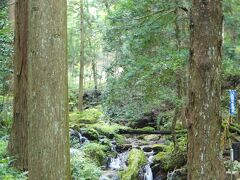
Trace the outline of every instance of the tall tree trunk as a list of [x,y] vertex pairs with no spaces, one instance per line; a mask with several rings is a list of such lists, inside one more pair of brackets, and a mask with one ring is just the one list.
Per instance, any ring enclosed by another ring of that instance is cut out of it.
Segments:
[[8,9],[9,13],[9,20],[14,24],[12,24],[14,28],[15,13],[15,8],[16,0],[8,0],[8,4],[9,10]]
[[191,30],[191,43],[189,69],[189,82],[188,97],[189,99],[187,111],[188,129],[188,179],[199,180],[212,179],[216,179],[220,180],[225,178],[225,170],[221,158],[220,146],[221,128],[220,102],[221,90],[220,76],[221,70],[221,59],[222,37],[222,22],[223,18],[221,0],[213,0],[209,1],[203,0],[193,0],[193,5],[191,13],[190,32]]
[[27,145],[28,137],[28,133],[27,128],[28,130],[27,113],[27,82],[28,76],[27,67],[28,61],[27,52],[28,30],[28,0],[21,0],[16,3],[16,10],[15,14],[16,14],[15,26],[16,30],[15,35],[15,43],[14,66],[14,98],[13,117],[13,121],[8,148],[10,155],[15,157],[17,161],[14,161],[14,166],[19,169],[23,170],[27,170],[28,164],[28,143]]
[[[70,180],[70,163],[68,117],[67,65],[67,4],[66,0],[28,0],[28,17],[29,21],[28,36],[28,40],[27,44],[28,48],[27,54],[28,58],[28,78],[27,97],[29,126],[28,151],[29,152],[28,161],[29,179],[34,180],[55,180],[59,179]],[[17,2],[19,3],[23,0]]]
[[98,88],[97,74],[97,70],[96,61],[93,56],[92,61],[92,68],[94,83],[94,88],[95,94],[97,92]]
[[84,78],[84,24],[83,20],[84,22],[83,14],[84,16],[83,7],[83,0],[80,0],[80,17],[81,27],[80,31],[81,35],[80,54],[80,65],[79,82],[79,103],[78,105],[79,111],[83,111],[83,88],[84,80],[83,82]]

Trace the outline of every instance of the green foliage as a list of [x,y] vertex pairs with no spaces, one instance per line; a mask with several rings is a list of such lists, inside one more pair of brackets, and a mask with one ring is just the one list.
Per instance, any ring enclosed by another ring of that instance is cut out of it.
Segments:
[[187,141],[185,137],[183,137],[178,140],[178,148],[174,149],[174,147],[173,143],[168,144],[170,145],[164,146],[163,145],[163,150],[165,151],[160,152],[156,155],[154,156],[154,160],[155,162],[159,162],[160,161],[163,168],[166,172],[174,170],[175,168],[179,168],[185,165],[186,164],[187,154]]
[[121,145],[126,143],[126,139],[125,136],[117,134],[115,135],[115,139],[117,143],[117,144]]
[[9,91],[11,80],[10,82],[12,70],[12,62],[11,58],[13,50],[12,44],[13,40],[12,31],[11,33],[10,25],[8,19],[8,13],[7,8],[3,7],[0,10],[0,95],[5,95]]
[[101,170],[96,164],[93,160],[93,159],[86,157],[80,150],[79,153],[76,154],[72,157],[71,158],[72,176],[73,179],[76,180],[98,180],[101,174]]
[[27,179],[26,174],[26,173],[21,172],[11,167],[11,163],[15,160],[7,155],[7,142],[2,140],[0,140],[0,179],[5,180],[23,180]]
[[122,172],[121,173],[121,178],[124,180],[137,180],[138,178],[138,174],[140,169],[143,165],[147,163],[147,160],[143,151],[138,149],[132,149],[129,154],[128,162],[128,166],[127,169]]
[[96,143],[88,143],[90,144],[86,144],[83,148],[83,151],[86,156],[87,157],[93,160],[96,164],[96,165],[100,166],[103,165],[106,159],[107,155],[106,150],[107,152],[107,147],[103,145]]
[[233,163],[230,161],[225,161],[224,164],[226,169],[230,171],[231,171],[231,169],[234,171],[240,172],[240,162],[236,161],[233,162]]
[[[106,50],[116,53],[115,58],[110,67],[108,67],[107,72],[109,74],[103,98],[105,110],[110,116],[121,119],[129,119],[136,120],[143,116],[144,112],[149,112],[152,108],[157,107],[162,103],[168,102],[177,105],[176,88],[176,77],[178,72],[183,72],[189,52],[185,49],[177,50],[176,45],[176,39],[168,37],[175,35],[175,26],[173,22],[175,19],[174,11],[176,7],[173,1],[163,1],[159,2],[151,1],[140,1],[122,0],[115,2],[106,17],[106,27],[104,39],[106,42]],[[180,30],[179,34],[182,42],[187,38],[187,34]],[[179,23],[186,24],[185,15],[181,15],[182,19]],[[186,6],[183,1],[179,1],[179,5]]]
[[[13,107],[13,101],[12,97],[4,96],[0,96],[0,128],[10,129],[10,128],[12,124],[13,114],[12,115]],[[1,138],[1,134],[0,136]]]

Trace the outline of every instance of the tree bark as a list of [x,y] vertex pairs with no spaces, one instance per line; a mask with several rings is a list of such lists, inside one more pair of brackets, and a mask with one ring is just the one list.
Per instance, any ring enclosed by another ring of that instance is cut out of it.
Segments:
[[83,14],[84,16],[83,7],[83,0],[80,0],[80,17],[81,27],[80,31],[81,35],[80,54],[80,65],[79,82],[79,103],[78,105],[79,111],[83,111],[83,92],[84,76],[84,24],[83,20],[84,22]]
[[221,63],[222,35],[222,22],[223,18],[221,0],[213,0],[209,1],[203,0],[193,0],[193,6],[191,12],[190,30],[191,32],[191,42],[189,66],[189,82],[188,97],[189,99],[187,111],[188,129],[188,179],[199,180],[212,179],[216,179],[220,180],[225,178],[225,170],[221,158],[222,160],[220,149],[221,125],[221,112],[220,107],[221,85],[220,81]]
[[96,61],[93,56],[92,61],[92,68],[93,74],[94,84],[94,88],[95,94],[98,90],[98,86],[97,75],[97,70]]
[[28,61],[27,52],[28,30],[28,0],[21,0],[16,3],[16,9],[15,15],[16,13],[15,28],[16,28],[15,35],[15,43],[14,66],[14,94],[13,117],[13,123],[11,131],[10,136],[8,147],[9,154],[15,157],[14,166],[18,169],[23,170],[27,170],[28,166],[28,143],[27,145],[28,137],[28,133],[27,128],[28,130],[27,113],[27,82],[28,76],[27,67]]
[[[11,25],[14,25],[15,15],[15,8],[16,0],[8,0],[9,14],[9,19],[13,24]],[[14,26],[13,27],[14,29]]]
[[27,107],[29,123],[28,137],[28,153],[29,151],[28,161],[29,179],[34,180],[55,180],[59,179],[70,180],[70,164],[68,116],[68,102],[67,79],[67,4],[66,0],[28,0],[28,17],[29,21],[28,36],[28,40],[27,44],[28,48],[27,55],[28,59],[27,94],[28,99],[27,101],[28,107]]

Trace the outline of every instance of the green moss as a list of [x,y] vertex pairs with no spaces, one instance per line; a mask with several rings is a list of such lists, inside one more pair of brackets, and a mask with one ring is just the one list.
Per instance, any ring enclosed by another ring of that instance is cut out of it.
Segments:
[[155,131],[155,128],[147,126],[143,128],[139,128],[136,130],[149,131]]
[[105,150],[110,151],[111,151],[112,147],[112,144],[110,140],[106,138],[105,138],[101,140],[100,143],[100,144],[105,146]]
[[86,144],[83,148],[83,151],[86,156],[94,161],[99,166],[103,165],[106,159],[107,155],[107,149],[109,149],[105,146],[97,143],[88,143],[90,144]]
[[97,123],[100,119],[100,118],[103,114],[101,110],[94,108],[90,108],[92,109],[88,109],[82,112],[74,112],[69,114],[70,123],[70,127],[78,126],[80,124],[93,124]]
[[91,127],[97,130],[100,135],[103,135],[111,139],[115,137],[117,133],[120,129],[124,129],[127,127],[114,123],[110,123],[100,122],[96,124],[93,124]]
[[159,147],[164,149],[162,150],[166,149],[166,145],[162,144],[155,144],[154,143],[153,148],[158,148]]
[[151,134],[153,135],[148,135],[144,136],[144,140],[149,141],[156,141],[160,139],[160,136],[159,135],[155,135]]
[[174,170],[175,168],[179,168],[185,165],[186,164],[187,154],[187,146],[186,139],[184,138],[180,138],[178,144],[178,148],[176,149],[174,149],[173,143],[169,143],[171,144],[167,146],[165,145],[162,152],[160,152],[154,156],[154,161],[157,162],[161,162],[163,168],[166,172]]
[[115,135],[115,139],[118,145],[121,145],[126,143],[126,139],[125,136],[117,134]]
[[98,140],[99,138],[99,134],[95,129],[91,128],[81,128],[82,135],[89,139],[90,140]]
[[122,172],[121,173],[121,179],[124,180],[138,180],[138,174],[141,167],[145,164],[146,164],[147,160],[145,156],[143,151],[138,149],[132,149],[130,152],[128,160],[128,165],[127,169]]

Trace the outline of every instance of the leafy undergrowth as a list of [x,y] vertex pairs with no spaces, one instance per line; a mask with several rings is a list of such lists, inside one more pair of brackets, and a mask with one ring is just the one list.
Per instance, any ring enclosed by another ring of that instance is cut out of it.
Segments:
[[11,166],[12,163],[14,159],[8,156],[7,155],[7,141],[1,140],[0,141],[0,179],[3,180],[24,180],[28,178],[26,178],[26,174],[25,172],[21,172],[17,170],[12,167]]
[[91,159],[99,166],[103,165],[104,164],[107,157],[107,153],[108,147],[97,143],[88,143],[90,144],[86,144],[83,148],[83,151],[87,158]]
[[187,141],[185,137],[181,137],[179,140],[178,144],[178,148],[174,150],[174,146],[172,142],[170,144],[163,146],[163,151],[154,156],[154,159],[155,163],[158,162],[160,162],[163,168],[166,172],[174,170],[175,168],[179,168],[185,165],[187,160]]
[[98,180],[101,174],[101,170],[94,160],[88,157],[81,151],[77,151],[71,158],[72,177],[73,179],[78,180]]

